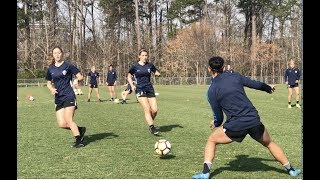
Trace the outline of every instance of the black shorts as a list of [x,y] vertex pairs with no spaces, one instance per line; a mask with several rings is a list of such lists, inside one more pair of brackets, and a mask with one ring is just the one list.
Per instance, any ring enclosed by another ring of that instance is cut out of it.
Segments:
[[299,86],[298,83],[293,84],[295,85],[288,85],[288,88],[294,88]]
[[98,88],[98,84],[90,84],[90,86],[88,87],[93,88]]
[[256,126],[249,129],[238,131],[234,131],[228,130],[224,128],[225,133],[228,137],[234,141],[238,142],[242,142],[243,140],[246,136],[248,134],[254,139],[257,141],[261,138],[264,132],[265,128],[263,124],[261,122],[261,124]]
[[151,98],[152,97],[156,97],[155,94],[154,90],[150,90],[146,91],[136,91],[136,96],[139,97],[146,97]]
[[77,104],[76,100],[68,100],[64,101],[64,102],[60,104],[56,104],[55,106],[55,110],[57,111],[63,108],[70,107],[71,106],[75,106],[75,109],[77,109]]
[[108,83],[107,87],[108,86],[114,86],[114,82],[112,83]]

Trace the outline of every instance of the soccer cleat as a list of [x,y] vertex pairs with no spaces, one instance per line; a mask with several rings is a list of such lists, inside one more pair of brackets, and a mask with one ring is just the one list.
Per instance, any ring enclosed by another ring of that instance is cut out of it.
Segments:
[[149,127],[149,131],[152,132],[150,133],[154,135],[158,135],[160,132],[154,127],[150,128]]
[[102,102],[101,98],[100,100],[99,98],[99,102]]
[[90,102],[90,99],[88,99],[87,102]]
[[192,179],[209,179],[210,173],[209,172],[207,173],[203,173],[202,171],[192,176]]
[[292,108],[291,104],[288,104],[288,108]]
[[300,174],[301,172],[301,170],[299,169],[291,168],[291,170],[289,170],[290,177],[291,176],[296,176]]
[[298,108],[300,108],[302,107],[298,104],[296,104],[297,109]]
[[84,135],[86,131],[86,127],[82,127],[80,133],[80,140],[82,143],[84,139]]
[[128,104],[126,100],[122,100],[121,104]]
[[84,144],[81,142],[75,142],[74,145],[70,146],[76,148],[84,147]]

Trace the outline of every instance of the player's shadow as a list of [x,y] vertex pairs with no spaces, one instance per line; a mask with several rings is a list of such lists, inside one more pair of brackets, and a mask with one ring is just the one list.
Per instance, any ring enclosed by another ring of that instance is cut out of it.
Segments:
[[273,159],[258,158],[254,157],[251,158],[247,156],[249,155],[239,155],[235,157],[237,158],[236,159],[231,161],[226,164],[228,166],[218,168],[214,170],[214,171],[210,173],[210,178],[212,178],[224,171],[240,171],[247,172],[266,171],[275,171],[281,173],[288,174],[286,170],[283,168],[276,168],[263,163],[263,161],[277,161]]
[[86,145],[92,142],[103,139],[107,138],[109,139],[114,138],[119,136],[113,133],[99,133],[97,134],[90,135],[86,136],[85,134],[84,139],[84,141],[85,145]]
[[183,126],[176,124],[172,125],[170,125],[160,126],[159,129],[160,132],[167,132],[172,130],[173,129],[178,127],[179,128],[183,128]]

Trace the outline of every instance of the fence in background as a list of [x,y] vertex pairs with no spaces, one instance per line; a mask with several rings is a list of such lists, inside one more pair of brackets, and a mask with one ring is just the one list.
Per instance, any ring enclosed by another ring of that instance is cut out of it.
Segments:
[[[153,84],[158,85],[208,85],[210,82],[210,77],[202,77],[198,78],[194,77],[154,77],[150,80],[152,80]],[[38,87],[46,86],[47,81],[43,78],[38,78],[40,79],[17,79],[17,87],[40,86]],[[265,76],[259,77],[261,76],[257,76],[252,78],[250,76],[249,78],[267,83],[268,84],[284,84],[284,78],[281,76],[274,76],[276,77],[269,76]],[[126,80],[123,76],[123,78],[118,78],[117,86],[118,85],[122,85],[126,84]],[[81,86],[83,86],[87,83],[83,81],[78,83]],[[301,77],[300,80],[300,84],[304,83],[303,82],[303,77]]]

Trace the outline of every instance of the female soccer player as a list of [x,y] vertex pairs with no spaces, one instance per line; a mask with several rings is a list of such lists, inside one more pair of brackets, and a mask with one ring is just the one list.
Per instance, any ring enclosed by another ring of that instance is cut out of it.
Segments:
[[[252,80],[237,73],[222,73],[224,61],[221,57],[213,57],[209,59],[209,64],[208,71],[212,76],[212,80],[209,88],[207,92],[207,97],[214,115],[214,119],[210,126],[211,129],[217,128],[213,131],[209,137],[205,148],[204,159],[204,168],[201,172],[191,177],[194,179],[208,179],[210,175],[210,168],[215,155],[216,145],[221,144],[227,144],[235,141],[240,143],[246,136],[248,134],[255,140],[267,148],[276,160],[282,164],[291,176],[297,176],[301,171],[292,167],[282,149],[274,142],[272,140],[267,130],[260,120],[258,112],[246,95],[243,87],[247,87],[267,92],[271,94],[275,89],[273,85],[270,86],[261,82]],[[223,111],[225,113],[227,120],[221,127],[223,120]]]
[[[98,86],[98,81],[100,85],[101,83],[101,82],[100,78],[99,73],[95,71],[95,66],[93,66],[92,65],[91,70],[88,74],[87,78],[87,82],[89,81],[89,86],[88,97],[87,102],[90,102],[91,92],[92,94],[92,89],[95,89],[96,94],[99,102],[103,102],[102,101],[100,98]],[[90,78],[90,82],[89,79],[89,77]]]
[[56,116],[59,127],[65,129],[71,130],[73,135],[76,140],[72,147],[78,148],[84,146],[83,142],[86,129],[85,127],[80,127],[74,122],[73,117],[76,108],[77,110],[76,96],[71,85],[72,77],[74,74],[78,80],[82,80],[83,77],[78,68],[77,68],[72,64],[68,62],[63,60],[63,53],[61,47],[55,47],[52,52],[53,52],[53,60],[47,71],[45,79],[47,80],[47,86],[50,91],[52,95],[55,95],[55,104]]
[[286,69],[284,77],[285,81],[287,85],[288,91],[288,108],[292,108],[291,104],[292,94],[293,88],[295,91],[296,102],[295,106],[298,108],[302,108],[301,107],[299,103],[300,96],[299,92],[299,88],[300,72],[298,68],[294,66],[296,65],[295,64],[293,60],[290,60],[289,64],[289,68],[287,69]]
[[113,100],[116,99],[117,96],[116,95],[115,89],[117,78],[117,74],[116,70],[113,69],[113,65],[110,65],[109,68],[107,75],[107,76],[106,80],[107,78],[106,84],[111,97],[111,101],[115,101]]
[[[154,125],[154,120],[157,114],[158,109],[157,107],[157,103],[155,93],[153,86],[150,80],[151,74],[152,73],[153,73],[157,76],[161,75],[160,74],[158,70],[156,68],[152,63],[148,62],[148,54],[147,50],[143,49],[142,48],[139,52],[139,61],[131,66],[130,70],[129,71],[127,79],[133,91],[134,90],[135,90],[138,100],[144,111],[146,121],[149,126],[149,130],[152,134],[156,135],[160,133]],[[133,84],[133,80],[132,77],[133,75],[136,79],[136,85]]]
[[[121,104],[127,104],[126,97],[130,94],[132,93],[132,89],[130,84],[128,83],[125,85],[127,86],[125,90],[121,92],[122,100]],[[133,80],[133,84],[137,83],[135,82],[137,81]],[[134,76],[133,79],[135,79]]]

